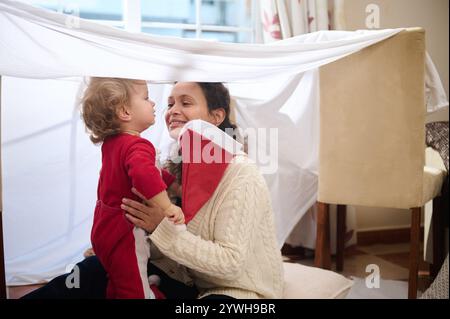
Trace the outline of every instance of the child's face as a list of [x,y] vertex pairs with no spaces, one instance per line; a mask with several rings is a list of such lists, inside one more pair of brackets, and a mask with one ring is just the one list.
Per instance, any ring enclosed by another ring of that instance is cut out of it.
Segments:
[[146,81],[135,81],[133,85],[133,89],[130,93],[130,106],[132,117],[132,123],[135,130],[142,132],[155,123],[155,109],[154,111],[155,103],[148,97],[148,89]]

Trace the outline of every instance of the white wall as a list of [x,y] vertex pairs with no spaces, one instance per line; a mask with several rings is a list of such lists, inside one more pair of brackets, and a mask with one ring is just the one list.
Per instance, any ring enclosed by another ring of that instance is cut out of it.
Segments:
[[[345,0],[345,6],[344,12],[345,16],[346,30],[366,29],[366,18],[368,14],[366,10],[367,5],[372,4],[378,5],[380,9],[380,28],[417,27],[424,27],[426,34],[426,41],[427,49],[431,56],[438,70],[448,97],[449,89],[449,0]],[[357,230],[367,230],[393,228],[398,228],[410,225],[410,215],[408,210],[371,208],[363,207],[356,207],[357,225]],[[428,116],[427,121],[448,120],[448,108]]]

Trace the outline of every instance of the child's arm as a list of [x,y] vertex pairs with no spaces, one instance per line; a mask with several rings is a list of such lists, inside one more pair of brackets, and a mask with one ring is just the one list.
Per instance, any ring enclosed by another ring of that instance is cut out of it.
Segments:
[[169,198],[167,194],[168,193],[164,191],[149,199],[150,203],[151,202],[162,208],[164,211],[165,216],[169,218],[169,220],[170,220],[176,224],[183,224],[184,222],[184,215],[181,209],[177,206],[173,204],[172,203]]
[[175,223],[184,223],[184,215],[181,209],[171,203],[166,191],[166,185],[163,180],[158,169],[155,164],[155,156],[156,152],[152,144],[146,140],[140,139],[132,144],[127,150],[125,156],[125,167],[134,187],[150,201],[163,209],[166,216]]

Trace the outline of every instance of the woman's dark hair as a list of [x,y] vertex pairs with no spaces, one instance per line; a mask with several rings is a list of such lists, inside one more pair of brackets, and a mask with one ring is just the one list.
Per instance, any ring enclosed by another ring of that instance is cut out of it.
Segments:
[[[204,95],[207,102],[207,107],[209,112],[220,108],[224,109],[225,113],[225,117],[222,123],[217,127],[229,134],[226,129],[232,129],[233,131],[231,136],[236,140],[237,138],[237,126],[231,123],[230,116],[231,111],[230,106],[231,100],[230,95],[228,90],[223,83],[219,82],[195,82],[201,89]],[[168,160],[165,166],[176,178],[177,183],[181,185],[181,163],[175,163],[169,160]]]
[[[226,112],[224,121],[217,127],[224,131],[228,128],[234,129],[238,128],[230,122],[230,101],[231,103],[230,95],[228,90],[223,83],[201,82],[197,82],[201,89],[206,99],[208,109],[210,112],[216,109],[222,108]],[[235,135],[232,137],[236,139]]]

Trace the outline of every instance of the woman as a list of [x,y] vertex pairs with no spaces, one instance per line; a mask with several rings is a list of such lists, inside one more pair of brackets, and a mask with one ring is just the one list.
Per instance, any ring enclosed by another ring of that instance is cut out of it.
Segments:
[[[193,298],[198,293],[198,298],[281,298],[283,290],[283,278],[281,254],[277,246],[273,215],[266,185],[256,166],[245,159],[245,155],[237,155],[228,166],[219,184],[211,198],[206,202],[187,225],[187,229],[179,229],[164,218],[161,209],[125,199],[122,208],[128,212],[127,217],[131,222],[149,232],[152,245],[152,265],[149,265],[149,273],[155,273],[161,277],[160,290],[169,298]],[[230,97],[227,89],[220,83],[206,83],[180,82],[175,85],[168,100],[168,109],[165,120],[171,137],[176,138],[184,124],[191,120],[200,119],[208,122],[223,130],[234,127],[229,120],[230,108]],[[87,298],[103,298],[102,285],[106,286],[106,277],[102,272],[101,265],[92,256],[80,263],[80,292],[70,293],[61,285],[68,275],[60,276],[45,286],[28,297],[51,297],[51,293],[60,290],[54,297],[68,296]],[[173,173],[180,179],[180,165],[171,164]],[[83,281],[89,281],[86,288],[82,287]]]

